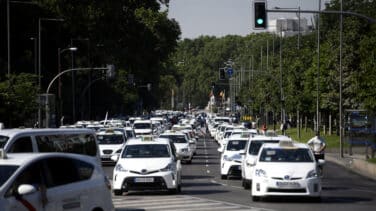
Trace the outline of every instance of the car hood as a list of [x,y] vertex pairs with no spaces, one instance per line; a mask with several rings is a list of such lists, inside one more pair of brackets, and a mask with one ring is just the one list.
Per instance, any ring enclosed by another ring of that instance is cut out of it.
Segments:
[[142,170],[145,170],[149,172],[159,170],[166,167],[171,161],[171,158],[133,158],[131,159],[123,159],[118,162],[118,164],[120,164],[126,169],[130,171],[142,172]]
[[261,169],[265,171],[268,178],[272,177],[283,178],[287,177],[290,178],[306,178],[307,174],[312,170],[316,170],[316,166],[315,163],[281,163],[275,162],[273,163],[258,163],[255,167],[254,169]]

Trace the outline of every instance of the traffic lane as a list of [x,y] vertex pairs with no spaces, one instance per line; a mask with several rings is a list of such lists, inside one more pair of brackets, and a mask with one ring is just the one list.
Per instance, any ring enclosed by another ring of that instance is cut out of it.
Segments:
[[[344,210],[373,210],[376,197],[375,193],[376,189],[376,183],[373,181],[353,173],[338,165],[328,162],[324,168],[322,199],[322,203],[313,202],[305,198],[298,197],[286,198],[274,197],[262,202],[253,203],[251,199],[251,194],[250,190],[244,190],[241,185],[241,180],[236,178],[225,180],[220,179],[220,156],[217,151],[218,145],[213,139],[206,139],[206,150],[209,158],[213,158],[217,157],[217,160],[207,159],[212,164],[208,166],[210,174],[207,173],[206,178],[210,178],[210,182],[217,184],[209,186],[216,189],[218,193],[214,195],[210,194],[204,195],[200,195],[200,190],[193,190],[192,194],[196,194],[201,197],[217,200],[221,200],[233,203],[242,204],[246,206],[259,207],[278,210],[315,210],[319,209],[326,210],[331,210],[340,208]],[[205,161],[196,160],[201,164]],[[195,167],[199,169],[200,167]]]

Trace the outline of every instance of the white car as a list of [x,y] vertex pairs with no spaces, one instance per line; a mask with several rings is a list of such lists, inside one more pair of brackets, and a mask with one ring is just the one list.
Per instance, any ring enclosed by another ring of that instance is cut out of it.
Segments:
[[111,159],[112,156],[116,154],[120,154],[121,151],[126,142],[126,139],[124,133],[122,132],[111,129],[107,129],[106,131],[101,131],[96,133],[99,148],[101,161],[105,163],[106,162],[114,163]]
[[3,150],[0,148],[0,210],[15,210],[19,211],[28,210],[43,210],[47,211],[66,210],[78,211],[85,210],[91,211],[100,210],[114,210],[111,197],[111,185],[99,163],[91,158],[90,156],[66,153],[15,153],[3,154]]
[[269,132],[265,135],[251,135],[244,154],[241,168],[242,180],[242,185],[245,189],[249,189],[252,183],[253,167],[254,166],[250,165],[250,161],[255,159],[257,157],[259,150],[264,143],[278,143],[281,141],[292,141],[292,139],[286,136],[278,135],[274,134],[276,133]]
[[[176,153],[181,157],[182,161],[186,161],[185,162],[190,164],[192,162],[194,151],[192,147],[192,141],[188,140],[188,139],[187,135],[179,131],[166,131],[166,132],[160,135],[159,137],[162,138],[167,138],[171,140],[173,142],[176,149]],[[191,141],[191,145],[190,143]]]
[[120,156],[115,155],[112,159],[117,161],[113,173],[113,191],[115,195],[120,195],[131,190],[167,190],[173,193],[177,193],[181,191],[181,166],[179,158],[175,153],[174,143],[173,145],[169,139],[158,138],[154,139],[153,137],[143,137],[145,138],[133,139],[127,142]]
[[134,132],[135,130],[136,137],[144,136],[153,135],[153,128],[152,121],[150,120],[135,120],[133,124]]
[[241,169],[242,157],[241,153],[244,152],[246,146],[248,141],[248,136],[244,137],[240,135],[234,135],[229,138],[228,142],[225,146],[225,147],[221,156],[221,179],[226,179],[230,176],[236,176],[240,177],[241,175]]
[[270,196],[305,196],[320,200],[322,187],[321,182],[321,178],[319,174],[319,165],[323,165],[325,161],[323,160],[316,161],[313,154],[308,145],[299,143],[282,141],[277,144],[264,144],[261,148],[257,158],[250,163],[254,166],[252,185],[252,197],[253,201],[258,201],[261,197]]

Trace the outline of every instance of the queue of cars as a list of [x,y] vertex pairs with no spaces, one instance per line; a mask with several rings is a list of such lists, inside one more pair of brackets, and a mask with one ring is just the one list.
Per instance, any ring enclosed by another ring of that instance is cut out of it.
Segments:
[[218,144],[219,146],[218,150],[221,154],[220,159],[220,167],[221,179],[227,179],[234,176],[242,179],[242,185],[244,189],[251,189],[253,201],[258,201],[264,197],[273,196],[300,196],[309,197],[316,200],[320,200],[321,196],[321,183],[320,168],[326,162],[323,160],[316,160],[309,146],[305,144],[295,142],[289,137],[283,135],[279,135],[274,131],[259,131],[255,128],[251,129],[246,128],[238,124],[232,124],[228,117],[215,117],[207,120],[209,133]]

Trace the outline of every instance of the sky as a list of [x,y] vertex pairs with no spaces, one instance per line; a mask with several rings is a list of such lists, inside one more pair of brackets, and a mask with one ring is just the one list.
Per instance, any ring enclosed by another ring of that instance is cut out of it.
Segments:
[[[251,5],[252,0],[170,0],[168,15],[171,18],[175,19],[180,25],[182,33],[181,38],[183,39],[187,38],[192,39],[199,37],[201,35],[206,35],[220,37],[228,35],[238,35],[245,36],[255,31],[252,30],[251,17],[252,14]],[[319,0],[267,0],[267,6],[270,10],[275,7],[286,8],[297,8],[300,6],[302,10],[318,10]],[[278,18],[279,17],[285,17],[289,18],[296,17],[296,14],[280,13],[269,13],[268,16],[269,20]],[[309,14],[302,14],[301,17],[305,16],[308,20],[308,24],[311,25],[311,18]],[[322,5],[329,0],[321,0]]]

